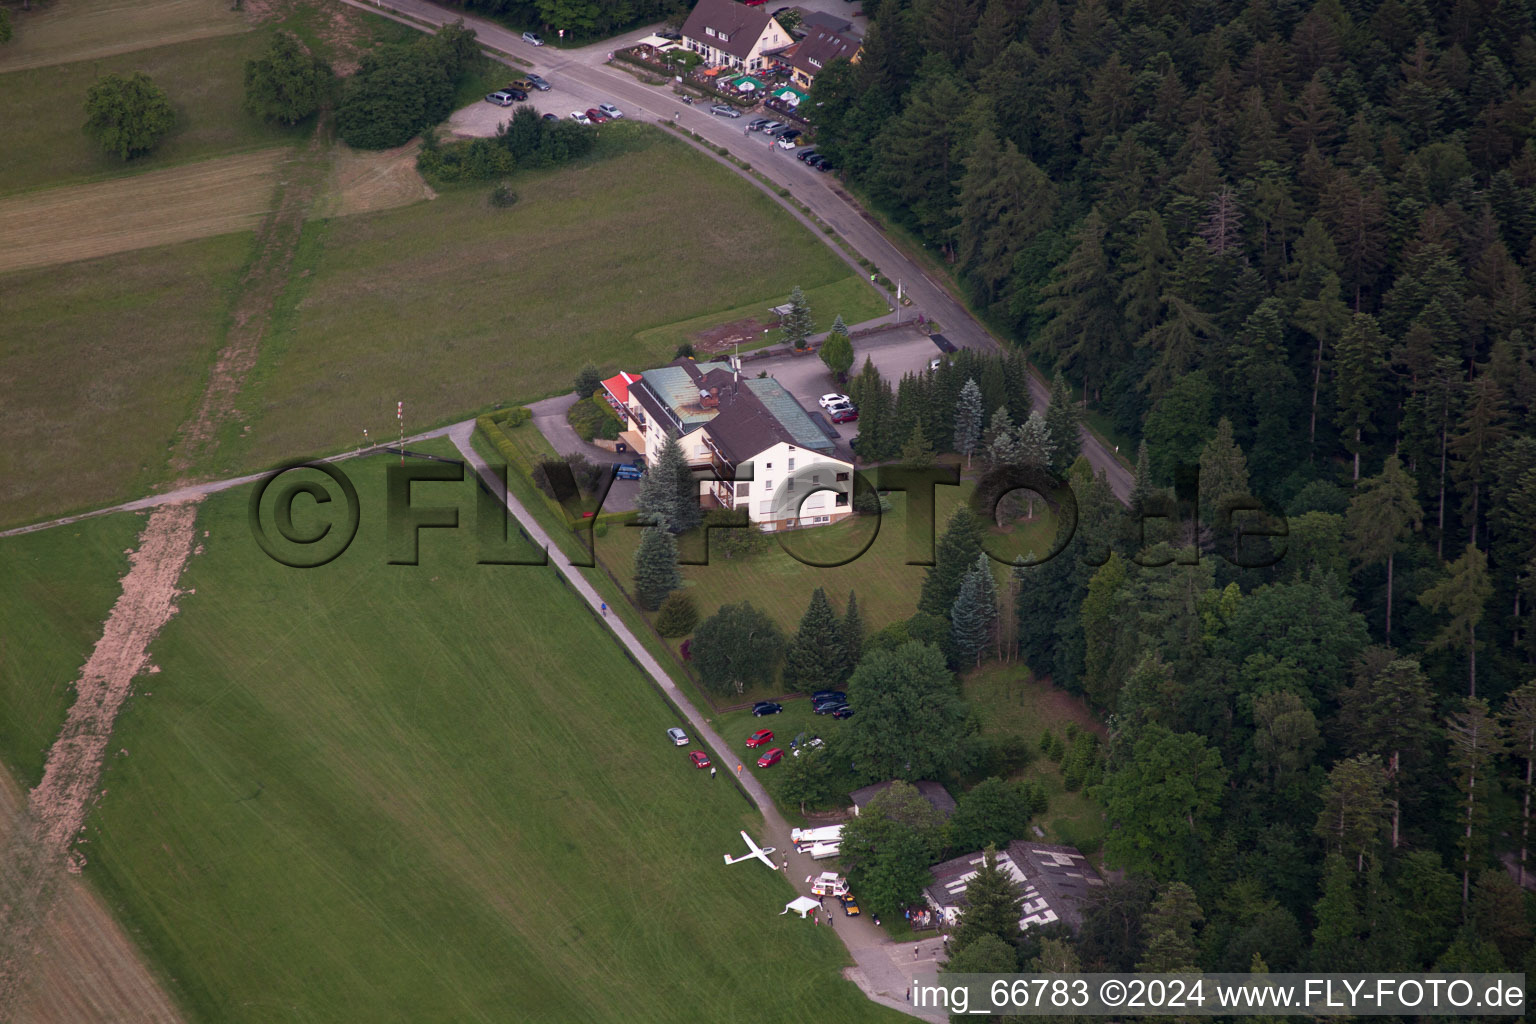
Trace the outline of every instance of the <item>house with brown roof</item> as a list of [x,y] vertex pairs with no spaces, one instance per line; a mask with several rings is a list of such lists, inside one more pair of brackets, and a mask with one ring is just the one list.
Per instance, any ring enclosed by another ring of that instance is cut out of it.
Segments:
[[789,33],[761,6],[750,7],[735,0],[699,0],[681,30],[683,45],[702,56],[707,65],[750,71],[758,70],[766,64],[765,55],[789,46],[793,41]]
[[[936,781],[923,780],[911,784],[943,818],[948,819],[957,807],[957,803],[944,786]],[[856,817],[877,796],[891,787],[897,780],[887,780],[854,790],[850,795],[853,801],[852,812]]]
[[823,25],[814,25],[806,37],[798,43],[789,59],[792,78],[795,84],[802,88],[809,88],[815,77],[825,65],[836,59],[844,58],[856,63],[861,52],[862,42],[857,36]]
[[700,500],[708,507],[745,510],[751,522],[768,531],[831,523],[851,514],[853,460],[780,383],[770,377],[742,379],[739,373],[718,365],[706,369],[689,359],[680,359],[667,366],[645,371],[628,388],[629,429],[620,434],[629,447],[653,463],[668,434],[677,436],[689,465],[713,478],[700,481]]

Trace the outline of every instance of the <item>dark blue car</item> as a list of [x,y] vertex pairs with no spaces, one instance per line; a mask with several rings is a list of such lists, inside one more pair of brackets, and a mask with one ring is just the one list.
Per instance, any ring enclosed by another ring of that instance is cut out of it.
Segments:
[[622,480],[639,480],[644,472],[644,465],[642,461],[637,460],[630,463],[621,464],[616,467],[616,478]]

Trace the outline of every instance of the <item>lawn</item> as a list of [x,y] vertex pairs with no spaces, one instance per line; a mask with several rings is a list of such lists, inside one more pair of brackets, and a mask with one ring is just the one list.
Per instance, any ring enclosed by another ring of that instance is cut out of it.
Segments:
[[[807,303],[811,310],[816,332],[829,331],[835,317],[840,314],[847,325],[851,326],[885,315],[889,310],[880,293],[860,277],[850,276],[835,282],[805,291]],[[648,348],[658,346],[663,350],[672,350],[712,327],[747,319],[756,319],[770,327],[776,321],[769,310],[787,300],[787,295],[771,303],[756,303],[733,309],[716,312],[639,332],[634,340]],[[771,330],[759,342],[744,347],[745,351],[781,343],[777,330]]]
[[200,395],[208,366],[220,341],[230,291],[251,254],[251,234],[241,233],[47,268],[0,274],[0,307],[5,310],[7,343],[0,349],[0,435],[5,453],[0,468],[0,524],[10,525],[139,496],[163,477],[169,446]]
[[[992,662],[962,679],[962,696],[976,708],[982,720],[983,734],[1022,736],[1038,754],[1041,740],[1048,729],[1064,740],[1068,723],[1103,736],[1106,732],[1081,699],[1038,679],[1022,663],[1002,664]],[[1081,791],[1067,792],[1058,764],[1041,754],[1017,777],[1042,783],[1050,799],[1049,809],[1037,823],[1047,831],[1047,840],[1073,846],[1095,859],[1105,832],[1101,807]]]
[[[0,148],[0,193],[132,174],[207,158],[297,142],[313,131],[311,123],[290,129],[265,124],[242,110],[244,62],[264,51],[269,37],[266,32],[247,32],[104,56],[100,59],[21,70],[0,76],[7,112],[7,144]],[[85,95],[90,84],[102,74],[145,71],[168,95],[177,115],[177,126],[150,153],[126,162],[105,152],[83,131]]]
[[[385,565],[382,470],[392,458],[345,464],[362,497],[362,529],[348,552],[320,570],[290,570],[266,559],[250,538],[244,489],[209,497],[199,517],[205,551],[188,563],[180,611],[155,642],[153,694],[135,697],[118,723],[104,799],[91,820],[88,870],[199,1020],[563,1020],[896,1019],[839,977],[847,956],[833,935],[778,912],[793,894],[780,876],[721,866],[720,853],[740,846],[735,831],[760,820],[730,783],[693,770],[663,734],[677,719],[588,610],[546,568],[476,566],[472,532],[426,531],[418,567]],[[417,504],[459,504],[468,526],[474,485],[417,484]]]
[[30,11],[11,10],[15,37],[0,50],[0,73],[34,67],[98,59],[139,49],[250,31],[248,19],[227,5],[199,0],[137,0],[129,5],[116,0],[53,0]]
[[[750,184],[649,127],[607,126],[601,148],[611,153],[567,168],[520,174],[512,182],[521,200],[506,210],[489,207],[484,186],[449,190],[434,201],[391,211],[310,223],[296,260],[293,284],[282,300],[243,404],[253,431],[234,461],[245,467],[354,444],[365,426],[376,436],[395,430],[396,402],[404,401],[407,431],[451,420],[501,401],[524,402],[565,390],[576,368],[589,359],[607,369],[639,369],[669,361],[676,345],[662,340],[636,341],[636,333],[716,311],[777,302],[797,283],[811,289],[852,277],[847,265]],[[689,208],[730,211],[729,217],[681,218],[673,197],[685,197]]]
[[125,513],[88,520],[50,530],[0,540],[0,576],[7,584],[0,588],[0,618],[6,625],[4,642],[0,642],[0,756],[14,771],[19,782],[28,789],[40,780],[46,752],[58,734],[74,695],[72,686],[101,633],[103,622],[121,592],[119,582],[128,567],[125,551],[133,547],[145,520],[141,514]]

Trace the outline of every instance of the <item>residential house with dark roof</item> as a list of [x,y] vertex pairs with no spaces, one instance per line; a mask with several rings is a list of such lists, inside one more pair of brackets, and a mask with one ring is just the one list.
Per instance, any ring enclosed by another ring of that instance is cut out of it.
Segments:
[[[1076,848],[1051,844],[1015,840],[997,854],[997,867],[1018,886],[1022,898],[1019,925],[1022,930],[1062,920],[1075,931],[1081,923],[1084,906],[1093,893],[1102,889],[1105,882]],[[958,922],[968,905],[965,894],[968,885],[984,862],[984,852],[978,852],[944,862],[931,868],[934,882],[924,890],[926,903],[952,926]]]
[[735,0],[698,0],[681,31],[683,45],[702,56],[707,65],[750,71],[761,69],[766,63],[765,55],[789,46],[793,41],[789,33],[761,6],[750,7]]
[[838,446],[788,391],[773,378],[745,378],[721,365],[703,369],[691,359],[680,359],[667,366],[645,371],[628,386],[629,427],[620,438],[651,463],[670,432],[676,435],[691,466],[708,472],[714,479],[701,482],[701,500],[709,507],[746,510],[751,521],[767,531],[830,523],[851,514],[853,456]]
[[823,25],[814,25],[804,39],[799,42],[789,56],[792,79],[797,86],[808,89],[816,76],[825,65],[836,59],[845,58],[856,63],[861,52],[862,42],[857,36]]
[[[951,816],[957,805],[955,800],[940,783],[933,781],[920,781],[911,784],[946,820]],[[878,795],[891,787],[896,780],[889,780],[863,787],[850,793],[853,802],[852,813],[856,816]]]

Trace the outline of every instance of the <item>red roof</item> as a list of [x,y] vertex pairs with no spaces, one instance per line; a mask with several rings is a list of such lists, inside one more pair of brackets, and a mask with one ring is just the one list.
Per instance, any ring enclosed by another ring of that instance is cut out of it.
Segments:
[[619,374],[602,382],[604,388],[621,404],[627,404],[629,385],[642,379],[640,375],[621,371]]

